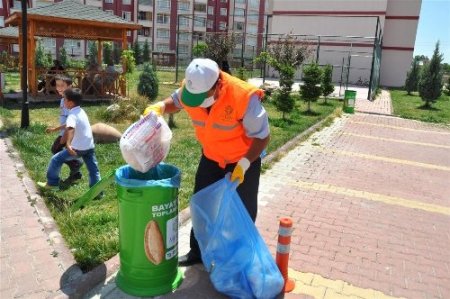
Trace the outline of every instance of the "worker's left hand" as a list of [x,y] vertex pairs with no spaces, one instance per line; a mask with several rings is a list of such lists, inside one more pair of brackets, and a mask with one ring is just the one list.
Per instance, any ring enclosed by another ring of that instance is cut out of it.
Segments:
[[144,110],[143,115],[143,116],[147,116],[149,113],[153,111],[157,116],[161,116],[164,112],[165,105],[164,102],[161,101],[149,106]]
[[250,165],[250,161],[246,158],[244,157],[243,159],[242,157],[236,165],[231,175],[231,182],[238,181],[238,184],[241,184],[244,180],[245,173],[248,169]]

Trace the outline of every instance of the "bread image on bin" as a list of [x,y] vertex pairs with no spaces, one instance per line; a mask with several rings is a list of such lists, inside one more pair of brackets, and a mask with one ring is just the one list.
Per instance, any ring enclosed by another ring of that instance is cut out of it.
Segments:
[[152,219],[147,225],[145,231],[144,244],[145,252],[147,257],[153,264],[157,265],[163,261],[165,252],[164,251],[164,244],[163,237],[157,222]]

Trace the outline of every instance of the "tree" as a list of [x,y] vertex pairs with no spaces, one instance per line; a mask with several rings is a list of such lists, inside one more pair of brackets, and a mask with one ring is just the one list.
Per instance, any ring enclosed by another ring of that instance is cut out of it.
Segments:
[[195,57],[205,57],[207,49],[208,49],[208,45],[207,44],[203,42],[200,42],[194,46],[192,51],[193,51],[194,58]]
[[323,72],[322,80],[321,84],[322,92],[323,97],[324,95],[325,103],[327,103],[327,98],[334,90],[334,86],[332,83],[332,73],[333,69],[331,65],[329,64],[328,64],[324,67]]
[[97,42],[91,42],[88,49],[88,63],[89,65],[93,65],[98,64],[98,55]]
[[68,63],[68,58],[66,49],[63,47],[62,46],[59,50],[60,54],[59,52],[59,59],[61,63],[61,65],[65,68],[67,67]]
[[150,61],[150,52],[148,40],[146,39],[144,43],[143,50],[142,59],[144,63],[146,63]]
[[40,42],[38,42],[38,45],[36,49],[35,56],[35,63],[36,67],[46,67],[46,56],[44,50],[44,48]]
[[113,65],[112,48],[112,44],[108,42],[107,42],[103,44],[103,59],[105,64],[108,65]]
[[135,60],[137,65],[140,65],[142,62],[142,53],[140,45],[137,41],[134,44],[133,48],[134,56]]
[[52,54],[50,51],[46,53],[45,58],[45,66],[48,68],[52,66],[53,65],[53,61]]
[[443,63],[442,65],[442,69],[444,73],[449,74],[450,74],[450,64],[447,63]]
[[[123,50],[122,53],[121,57],[122,63],[123,66],[127,77],[127,81],[129,82],[129,74],[133,73],[136,66],[134,55],[134,52],[131,50]],[[129,84],[127,84],[128,89],[129,88]],[[129,95],[129,90],[127,92]]]
[[268,51],[262,53],[254,59],[258,63],[267,63],[279,73],[280,77],[280,88],[281,90],[274,95],[275,105],[279,111],[283,112],[283,120],[285,117],[285,113],[289,113],[293,110],[295,102],[293,100],[290,95],[294,81],[295,70],[300,66],[309,55],[310,51],[306,43],[299,45],[298,41],[293,35],[287,35],[279,38],[278,42],[268,45]]
[[405,83],[405,88],[409,96],[413,91],[417,91],[417,89],[419,78],[419,61],[416,59],[414,59],[412,65],[411,70],[407,72],[407,77]]
[[429,63],[424,66],[420,75],[418,86],[419,95],[425,103],[425,107],[430,108],[432,103],[433,103],[441,96],[442,90],[442,78],[443,76],[441,67],[441,63],[443,59],[443,55],[439,51],[439,41],[437,41],[435,49],[433,55]]
[[300,89],[300,94],[304,101],[308,103],[308,107],[307,111],[311,113],[311,106],[310,108],[311,102],[316,102],[322,92],[322,89],[320,85],[322,75],[322,71],[316,63],[312,63],[304,68],[303,72],[304,74],[303,79],[304,83]]
[[217,33],[212,34],[208,34],[206,37],[205,42],[207,46],[204,53],[204,56],[213,60],[220,66],[222,66],[223,62],[228,60],[228,54],[235,48],[236,44],[236,37],[233,33],[229,34]]
[[145,63],[144,66],[143,70],[140,76],[139,77],[139,82],[137,87],[138,93],[139,95],[148,97],[151,101],[155,100],[158,95],[158,85],[159,81],[157,77],[157,75],[154,71],[152,65],[148,63]]
[[449,96],[450,96],[450,77],[448,77],[448,78],[445,89],[445,93]]
[[114,64],[118,64],[120,63],[121,55],[121,49],[118,45],[118,44],[115,43],[113,49],[113,60]]

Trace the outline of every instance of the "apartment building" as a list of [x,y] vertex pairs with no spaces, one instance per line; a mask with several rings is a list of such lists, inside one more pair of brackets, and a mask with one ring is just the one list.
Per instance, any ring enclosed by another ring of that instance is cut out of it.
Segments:
[[[347,77],[350,83],[366,84],[374,75],[372,66],[380,68],[379,77],[381,86],[403,86],[413,55],[421,4],[421,0],[400,1],[396,0],[342,0],[338,1],[328,0],[272,0],[267,10],[271,16],[269,20],[269,30],[273,38],[278,34],[292,33],[299,35],[299,39],[306,40],[314,50],[313,58],[320,64],[330,64],[334,65],[333,78],[335,82]],[[381,49],[377,52],[377,42]]]
[[[261,46],[265,20],[264,13],[268,0],[77,0],[84,4],[93,6],[121,17],[129,21],[139,23],[143,28],[129,35],[128,40],[131,45],[136,41],[142,45],[147,41],[150,47],[154,59],[163,64],[174,65],[178,47],[178,54],[181,59],[190,59],[192,55],[192,49],[195,44],[204,40],[206,35],[210,32],[236,32],[238,36],[238,44],[234,51],[235,56],[253,57]],[[61,47],[65,48],[69,56],[76,60],[86,57],[90,42],[67,39],[41,38],[41,42],[45,49],[55,57]],[[12,11],[21,10],[20,1],[10,0],[1,0],[2,6],[0,10],[0,27],[4,26],[3,20],[7,18]],[[36,0],[29,0],[29,7],[36,7],[47,5],[54,1]],[[14,50],[18,52],[18,46]]]
[[265,19],[264,13],[267,1],[259,0],[159,0],[138,0],[137,22],[144,27],[138,31],[137,41],[141,43],[148,42],[151,47],[154,59],[163,64],[174,64],[178,46],[178,54],[181,59],[189,59],[192,55],[192,48],[199,42],[203,41],[209,32],[234,32],[239,35],[238,44],[233,54],[239,56],[243,54],[251,57],[261,46]]

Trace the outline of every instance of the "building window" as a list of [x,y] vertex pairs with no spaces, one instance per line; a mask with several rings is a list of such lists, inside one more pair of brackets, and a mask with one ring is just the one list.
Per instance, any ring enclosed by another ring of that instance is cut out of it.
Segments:
[[127,30],[127,34],[126,32],[127,37],[130,37],[132,35],[131,32],[132,31]]
[[245,16],[245,9],[240,8],[236,8],[235,11],[235,16]]
[[110,13],[108,14],[114,15],[114,11],[112,10],[105,10],[105,12]]
[[160,24],[167,24],[169,23],[170,19],[169,15],[165,14],[157,14],[157,23]]
[[42,44],[44,48],[56,48],[56,39],[54,38],[42,38]]
[[170,38],[169,37],[169,30],[167,29],[157,29],[157,38],[166,39]]
[[201,12],[206,13],[207,9],[206,11],[206,4],[202,3],[194,3],[194,11],[197,12]]
[[208,6],[208,13],[209,15],[213,15],[214,13],[214,6]]
[[190,9],[190,2],[178,2],[178,10],[183,11],[189,11]]
[[199,27],[206,27],[206,18],[202,17],[195,17],[194,20],[194,26]]
[[238,4],[245,4],[245,1],[247,0],[235,0],[235,3]]
[[[223,3],[227,3],[229,1],[227,0],[222,0],[219,2]],[[242,0],[244,1],[246,0]]]
[[245,30],[249,33],[251,33],[256,34],[258,29],[259,28],[255,25],[249,25],[251,24],[247,25],[247,30]]
[[144,36],[147,37],[151,37],[151,31],[150,29],[152,28],[146,27],[141,28],[143,29],[138,29],[138,35]]
[[235,28],[234,29],[239,31],[243,31],[244,29],[244,22],[235,22],[235,26],[234,26]]
[[180,27],[190,27],[189,23],[190,25],[190,23],[188,18],[184,17],[180,17],[179,19],[179,23]]
[[247,36],[246,40],[246,44],[250,46],[256,46],[257,40],[257,38],[252,36]]
[[105,4],[106,3],[112,4],[114,0],[105,0]]
[[181,54],[188,54],[189,48],[187,45],[179,45],[178,50],[180,55]]
[[158,52],[168,52],[169,50],[169,44],[160,44],[162,43],[156,45],[156,47]]
[[127,12],[125,11],[123,12],[122,13],[122,17],[124,20],[131,21],[131,12]]
[[156,3],[158,4],[158,8],[161,9],[170,9],[170,1],[166,0],[160,0]]
[[0,16],[0,27],[4,27],[4,16]]
[[223,16],[227,16],[227,8],[221,8],[220,11],[220,15]]
[[138,3],[140,5],[147,5],[152,6],[153,4],[153,0],[139,0]]
[[250,8],[257,9],[259,9],[259,0],[248,0],[248,4]]
[[225,22],[219,22],[219,29],[222,30],[226,30],[227,26],[227,23]]
[[251,13],[251,14],[249,13],[247,17],[247,20],[253,22],[258,22],[259,20],[259,15],[255,13]]
[[150,12],[139,11],[138,14],[138,20],[148,21],[152,21],[152,13]]
[[125,5],[130,5],[131,4],[131,0],[122,0],[122,4]]
[[178,37],[180,41],[188,41],[190,36],[190,34],[186,32],[183,32],[179,33]]
[[193,37],[197,42],[199,41],[203,41],[205,37],[205,32],[201,32],[195,31],[193,33]]
[[207,28],[209,29],[213,29],[214,25],[214,24],[213,20],[207,20]]

